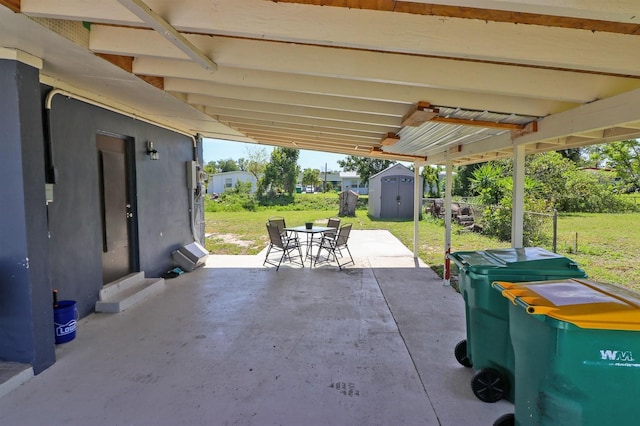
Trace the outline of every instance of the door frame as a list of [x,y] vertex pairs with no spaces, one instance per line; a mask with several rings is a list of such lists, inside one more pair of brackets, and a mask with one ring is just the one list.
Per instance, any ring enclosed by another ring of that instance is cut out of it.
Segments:
[[[124,135],[100,130],[96,130],[96,136],[101,135],[122,140],[124,143],[126,195],[127,202],[130,206],[131,217],[127,222],[129,253],[129,266],[130,272],[140,272],[139,240],[138,223],[137,190],[135,152],[135,138]],[[96,138],[96,151],[97,149],[97,136]],[[101,219],[101,226],[105,226],[104,225]]]

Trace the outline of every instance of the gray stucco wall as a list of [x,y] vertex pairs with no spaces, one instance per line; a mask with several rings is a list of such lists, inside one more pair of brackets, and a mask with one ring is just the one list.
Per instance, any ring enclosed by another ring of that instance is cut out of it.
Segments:
[[[76,100],[57,95],[53,99],[50,115],[50,133],[53,158],[58,177],[54,190],[54,199],[49,208],[49,215],[51,279],[52,287],[58,289],[60,298],[77,300],[80,317],[92,312],[102,286],[101,243],[101,226],[97,164],[96,133],[101,132],[116,136],[128,138],[132,141],[135,160],[133,165],[136,187],[134,212],[136,216],[139,242],[139,269],[145,271],[147,276],[158,276],[172,267],[171,251],[192,241],[187,184],[186,162],[194,159],[195,152],[192,138]],[[159,152],[160,160],[151,160],[146,153],[146,144],[150,139]]]
[[44,149],[42,128],[41,101],[38,69],[13,61],[0,60],[0,152],[0,199],[2,203],[0,210],[0,360],[27,363],[31,364],[36,374],[55,362],[52,298],[48,272],[48,247],[44,179]]

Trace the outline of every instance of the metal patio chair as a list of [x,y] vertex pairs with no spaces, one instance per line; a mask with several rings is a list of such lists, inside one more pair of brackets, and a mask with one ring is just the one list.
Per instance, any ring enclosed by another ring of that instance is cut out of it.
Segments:
[[[304,261],[298,238],[289,238],[283,237],[277,224],[268,221],[266,225],[270,241],[263,265],[268,264],[275,266],[277,271],[284,260],[298,264],[304,267]],[[295,252],[292,257],[292,254],[297,249],[300,262],[296,261]],[[273,259],[269,257],[273,255]],[[278,257],[276,261],[276,256]]]
[[313,238],[313,245],[319,245],[323,236],[326,236],[334,239],[340,225],[341,218],[329,218],[327,221],[326,227],[335,228],[332,230],[326,231],[318,236]]
[[[320,243],[318,253],[314,262],[314,266],[319,262],[329,262],[333,258],[338,265],[340,270],[347,264],[355,264],[355,263],[348,247],[348,241],[350,232],[352,227],[352,223],[341,225],[337,233],[337,234],[332,237],[325,234]],[[350,258],[350,261],[342,263],[341,264],[338,258],[338,254],[343,258],[342,251],[345,248]],[[320,260],[323,250],[327,251],[326,259]]]
[[339,218],[329,218],[326,226],[331,228],[335,228],[335,230],[333,231],[327,231],[322,235],[325,235],[331,237],[335,237],[335,236],[340,225],[341,219]]
[[279,216],[275,216],[268,219],[268,223],[270,223],[275,224],[278,228],[279,233],[281,234],[283,238],[292,238],[297,236],[295,234],[291,235],[293,233],[289,233],[285,230],[286,226],[286,225],[284,217]]

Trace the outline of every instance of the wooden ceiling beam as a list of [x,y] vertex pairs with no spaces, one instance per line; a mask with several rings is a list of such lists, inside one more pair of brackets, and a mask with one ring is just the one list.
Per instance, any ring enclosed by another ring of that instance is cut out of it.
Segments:
[[310,133],[317,133],[330,134],[340,136],[346,136],[354,138],[361,138],[379,141],[381,132],[368,132],[356,130],[344,129],[339,129],[315,125],[291,123],[287,123],[278,121],[243,118],[222,115],[218,115],[218,121],[231,125],[242,126],[248,126],[262,128],[268,128],[286,131],[302,131]]
[[391,146],[395,144],[400,141],[401,137],[394,133],[387,133],[387,135],[381,140],[380,144],[383,146]]
[[202,52],[163,18],[151,9],[141,0],[118,0],[118,2],[141,20],[152,28],[165,39],[176,47],[203,68],[210,72],[215,72],[218,68],[216,63]]
[[388,152],[383,151],[381,147],[372,147],[369,153],[373,156],[380,157],[386,157],[396,159],[400,161],[427,161],[427,157],[423,156],[418,156],[405,154],[401,154]]
[[629,139],[637,137],[637,134],[640,133],[640,130],[636,128],[630,128],[622,126],[617,126],[604,130],[604,138],[618,137],[622,139]]
[[490,9],[405,1],[377,0],[271,0],[275,2],[306,4],[321,6],[345,7],[355,9],[362,9],[452,18],[473,19],[491,22],[509,23],[584,30],[595,32],[605,32],[629,35],[640,35],[640,25],[635,23],[614,22],[601,20],[533,13],[504,10]]
[[133,71],[133,63],[134,57],[130,56],[100,53],[94,52],[94,55],[103,59],[109,62],[130,73],[134,72]]
[[0,0],[0,5],[7,7],[7,8],[16,13],[22,12],[21,11],[21,0]]
[[377,142],[346,139],[348,138],[333,137],[326,135],[318,134],[314,135],[310,135],[282,132],[275,132],[266,130],[246,128],[247,127],[239,126],[235,129],[251,137],[258,136],[265,137],[269,137],[281,139],[291,139],[303,142],[321,142],[351,145],[372,146],[377,145]]
[[136,76],[151,85],[159,89],[164,90],[164,79],[163,77],[153,76],[142,75],[138,75]]
[[430,103],[425,101],[420,101],[412,107],[410,111],[402,118],[401,125],[404,126],[417,127],[423,124],[427,121],[431,120],[436,117],[439,111],[437,108],[431,108]]
[[457,125],[474,126],[488,128],[493,128],[509,130],[523,130],[526,125],[522,124],[511,123],[495,122],[479,120],[466,119],[450,117],[443,117],[437,116],[430,119],[429,121]]
[[315,130],[300,129],[291,127],[281,127],[258,125],[248,123],[232,122],[234,127],[240,129],[244,132],[251,132],[251,131],[268,133],[280,135],[298,135],[310,137],[321,136],[337,140],[352,141],[360,141],[364,144],[378,145],[378,139],[371,137],[359,135],[342,134],[329,131],[325,131],[321,129]]

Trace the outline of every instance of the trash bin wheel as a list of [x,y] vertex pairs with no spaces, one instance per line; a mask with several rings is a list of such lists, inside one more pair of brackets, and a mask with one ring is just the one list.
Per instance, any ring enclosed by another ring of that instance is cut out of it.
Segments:
[[500,372],[494,369],[486,368],[478,371],[473,377],[471,381],[471,387],[474,394],[477,398],[484,402],[492,403],[500,400],[507,395],[508,387],[508,382],[505,376]]
[[454,353],[456,359],[459,363],[465,367],[472,367],[472,364],[467,354],[467,343],[466,339],[461,341],[455,346]]
[[514,426],[515,424],[515,417],[513,413],[509,413],[501,416],[493,423],[493,426]]

